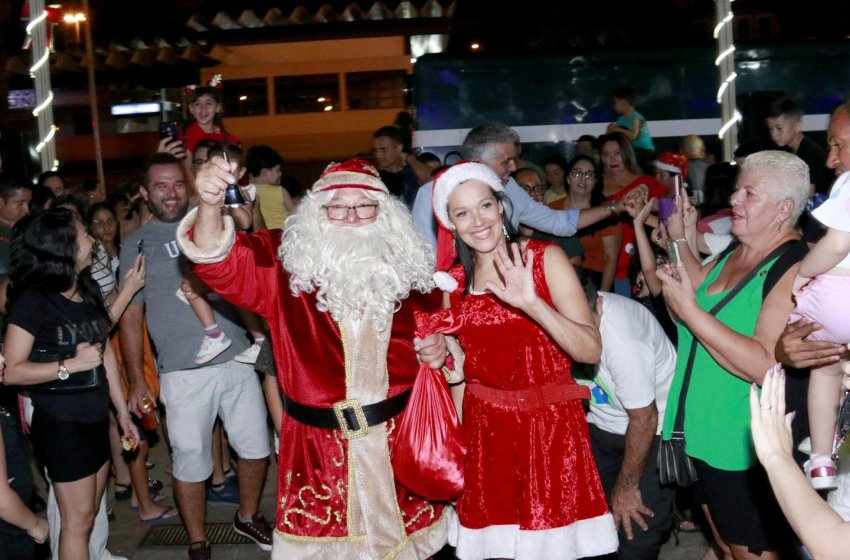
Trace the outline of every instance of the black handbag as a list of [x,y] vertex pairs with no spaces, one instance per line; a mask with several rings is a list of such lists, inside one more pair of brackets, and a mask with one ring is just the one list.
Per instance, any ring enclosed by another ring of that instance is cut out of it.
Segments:
[[[31,392],[42,394],[60,394],[75,393],[97,389],[106,381],[106,373],[105,368],[102,364],[89,370],[72,373],[66,380],[57,379],[52,381],[32,385],[26,388]],[[70,354],[51,351],[44,349],[33,349],[30,354],[29,361],[37,363],[54,362],[70,358],[75,355],[75,349],[71,348]]]
[[[31,385],[26,388],[31,392],[41,394],[64,394],[77,393],[96,389],[106,383],[106,368],[102,364],[94,368],[84,371],[74,372],[65,380],[56,379],[52,381]],[[49,350],[42,348],[33,348],[29,356],[29,361],[36,363],[56,362],[62,360],[66,360],[76,355],[76,348],[69,347],[66,351]],[[47,301],[54,307],[59,315],[67,322],[72,325],[74,324],[62,312],[53,300],[47,297]],[[89,339],[80,332],[80,336],[90,343]]]
[[[675,484],[679,486],[686,487],[691,485],[699,479],[691,457],[687,455],[684,428],[685,403],[697,348],[696,340],[692,338],[680,393],[678,405],[670,439],[661,442],[657,459],[657,466],[660,482],[664,484]],[[778,247],[767,256],[742,279],[725,297],[708,311],[713,317],[750,282],[768,262],[785,252],[793,242],[787,242]],[[726,252],[731,252],[733,246]]]

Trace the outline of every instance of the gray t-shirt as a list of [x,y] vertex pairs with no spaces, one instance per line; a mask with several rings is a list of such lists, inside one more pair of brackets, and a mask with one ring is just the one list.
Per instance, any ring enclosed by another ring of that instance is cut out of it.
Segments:
[[248,347],[248,340],[245,329],[240,323],[237,309],[221,299],[213,293],[205,296],[213,308],[218,325],[234,341],[229,349],[201,367],[194,363],[194,359],[204,336],[203,326],[191,307],[178,298],[177,294],[184,274],[189,271],[189,262],[179,250],[176,240],[176,232],[179,222],[167,223],[151,220],[133,233],[123,242],[120,258],[120,270],[130,270],[138,253],[138,241],[142,238],[146,263],[145,287],[136,294],[130,305],[145,304],[145,315],[150,335],[154,343],[159,373],[198,368],[227,362]]

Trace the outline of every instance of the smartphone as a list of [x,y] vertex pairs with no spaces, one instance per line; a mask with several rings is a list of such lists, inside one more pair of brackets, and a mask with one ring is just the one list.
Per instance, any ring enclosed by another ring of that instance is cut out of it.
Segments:
[[137,254],[142,255],[144,251],[144,240],[140,238],[137,244]]
[[673,276],[678,280],[680,280],[677,267],[682,262],[679,244],[674,240],[668,238],[667,245],[669,262],[673,270]]
[[166,138],[170,137],[172,141],[178,141],[178,124],[174,121],[169,121],[160,123],[160,138]]

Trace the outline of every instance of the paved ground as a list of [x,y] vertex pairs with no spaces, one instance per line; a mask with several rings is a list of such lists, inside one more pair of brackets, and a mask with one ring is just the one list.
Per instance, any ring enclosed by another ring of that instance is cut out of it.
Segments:
[[[109,550],[116,555],[120,555],[136,560],[165,560],[186,558],[185,546],[165,547],[139,547],[149,529],[139,524],[135,512],[129,509],[129,502],[117,502],[110,500],[111,505],[115,512],[116,518],[110,525],[110,535]],[[705,539],[699,534],[689,534],[681,533],[678,545],[673,537],[666,543],[660,556],[660,560],[697,560],[701,558],[707,547]],[[214,548],[213,557],[217,560],[248,560],[269,558],[269,553],[264,552],[254,545],[219,545]],[[169,463],[165,444],[161,440],[151,451],[150,460],[156,464],[150,475],[163,481],[166,485],[164,492],[173,499],[170,478],[164,472]],[[273,519],[276,484],[275,474],[278,466],[273,462],[270,467],[260,508],[268,519]],[[207,507],[208,523],[230,523],[235,512],[236,505],[209,503]]]
[[[150,528],[140,525],[135,512],[129,508],[129,502],[120,502],[110,499],[110,504],[117,518],[110,525],[110,536],[109,549],[113,554],[124,556],[133,560],[169,560],[186,558],[186,546],[156,547],[139,547]],[[700,533],[690,534],[680,533],[678,545],[672,537],[665,545],[660,555],[660,560],[700,560],[707,548],[706,541]],[[218,545],[213,548],[213,559],[218,560],[241,560],[268,559],[271,555],[252,545]],[[169,497],[169,502],[174,504],[170,478],[165,471],[169,464],[165,443],[161,441],[152,448],[149,460],[156,464],[150,475],[161,480],[165,483],[164,493]],[[273,462],[269,470],[262,500],[261,509],[269,521],[274,519],[274,506],[276,487],[276,476],[277,464]],[[208,503],[207,509],[208,523],[230,523],[236,510],[236,505]],[[110,498],[112,497],[110,481]]]

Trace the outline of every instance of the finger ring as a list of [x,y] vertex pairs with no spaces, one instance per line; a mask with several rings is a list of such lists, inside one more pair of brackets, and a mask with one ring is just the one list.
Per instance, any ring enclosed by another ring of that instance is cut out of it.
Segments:
[[760,405],[761,410],[765,410],[768,411],[772,409],[772,407],[770,404],[766,405],[762,404],[763,405]]

